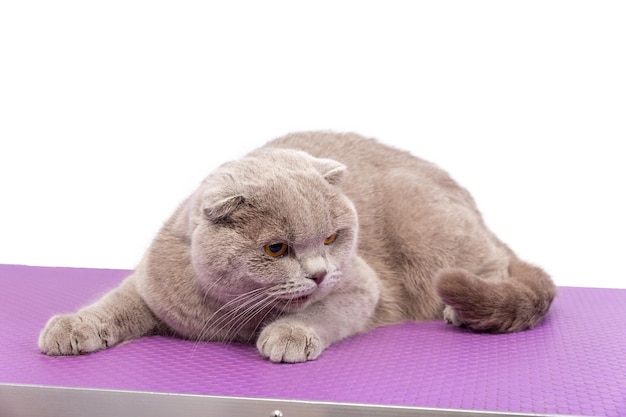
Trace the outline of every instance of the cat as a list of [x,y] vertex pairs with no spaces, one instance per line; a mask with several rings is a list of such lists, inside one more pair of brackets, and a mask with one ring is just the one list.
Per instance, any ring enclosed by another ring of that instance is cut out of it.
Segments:
[[211,173],[165,223],[133,273],[99,300],[75,313],[53,316],[38,337],[39,350],[50,355],[77,355],[96,351],[151,334],[170,335],[198,341],[254,342],[261,356],[271,361],[293,363],[314,360],[332,343],[373,328],[400,322],[443,319],[446,323],[480,332],[506,333],[534,328],[548,312],[556,291],[553,281],[542,269],[521,260],[487,228],[470,194],[435,165],[405,152],[353,133],[301,132],[279,138],[237,160],[224,164]]

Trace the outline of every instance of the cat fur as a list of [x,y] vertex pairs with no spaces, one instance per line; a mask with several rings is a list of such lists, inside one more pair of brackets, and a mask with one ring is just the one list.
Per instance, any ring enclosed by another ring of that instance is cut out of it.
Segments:
[[[536,326],[546,314],[556,293],[552,279],[540,268],[520,260],[513,251],[488,230],[470,194],[434,164],[354,133],[302,132],[279,138],[235,161],[224,164],[209,175],[165,223],[134,272],[117,287],[93,304],[74,313],[52,316],[39,336],[39,348],[48,355],[74,355],[95,351],[151,334],[165,334],[194,340],[255,343],[261,355],[274,362],[301,362],[317,358],[331,343],[375,327],[401,322],[444,319],[447,323],[477,331],[499,333],[522,331]],[[289,247],[283,256],[271,257],[264,247],[284,243]]]

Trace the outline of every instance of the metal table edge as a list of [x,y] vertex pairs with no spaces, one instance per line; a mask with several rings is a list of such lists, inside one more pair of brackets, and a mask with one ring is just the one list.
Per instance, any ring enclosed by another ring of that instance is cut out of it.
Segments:
[[155,417],[178,416],[183,417],[232,416],[268,417],[275,416],[291,417],[354,416],[393,417],[520,417],[557,416],[553,414],[541,414],[452,409],[345,403],[240,397],[235,397],[120,390],[0,383],[0,415],[4,417],[80,417],[88,415],[92,417],[127,417],[146,416]]

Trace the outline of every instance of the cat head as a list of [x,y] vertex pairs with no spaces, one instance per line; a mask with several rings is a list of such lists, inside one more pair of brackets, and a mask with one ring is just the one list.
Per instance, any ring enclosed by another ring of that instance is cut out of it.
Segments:
[[353,205],[338,186],[346,173],[346,166],[332,160],[315,158],[303,152],[274,148],[265,148],[239,160],[224,165],[208,176],[196,194],[196,202],[192,218],[191,247],[192,263],[200,283],[210,296],[234,305],[247,303],[260,309],[270,307],[293,311],[321,298],[341,279],[342,268],[354,254],[358,229],[356,212]]

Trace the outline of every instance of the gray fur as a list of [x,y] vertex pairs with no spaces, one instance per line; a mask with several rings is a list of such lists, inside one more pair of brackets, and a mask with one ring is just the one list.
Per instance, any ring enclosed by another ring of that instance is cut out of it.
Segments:
[[[438,167],[411,155],[354,134],[313,132],[293,134],[276,140],[241,159],[225,164],[209,175],[164,225],[133,274],[99,301],[74,313],[52,317],[39,337],[39,348],[49,355],[72,355],[91,352],[150,334],[169,334],[199,341],[226,341],[255,342],[261,355],[275,362],[300,362],[317,358],[331,343],[374,327],[409,320],[441,319],[479,331],[500,332],[518,331],[535,326],[548,311],[556,289],[543,270],[520,260],[486,228],[471,196]],[[288,249],[281,257],[272,257],[263,247],[286,242]]]

